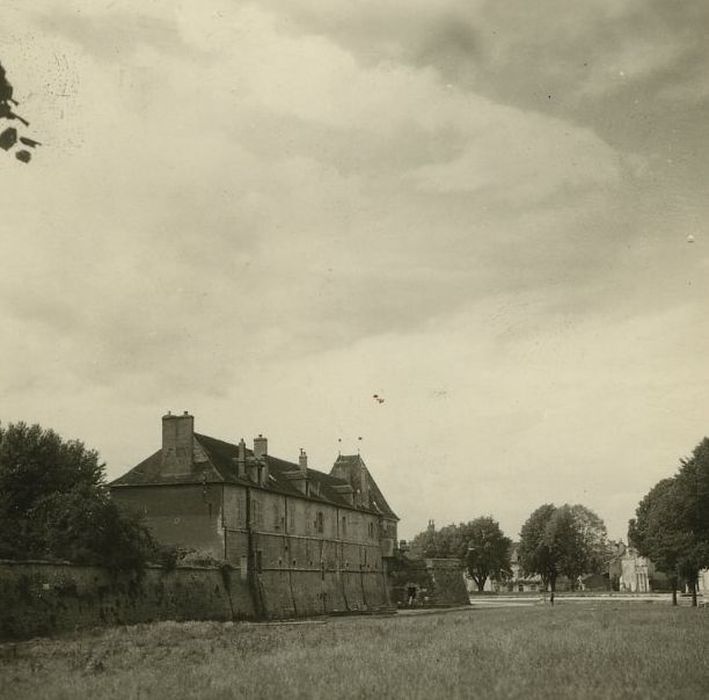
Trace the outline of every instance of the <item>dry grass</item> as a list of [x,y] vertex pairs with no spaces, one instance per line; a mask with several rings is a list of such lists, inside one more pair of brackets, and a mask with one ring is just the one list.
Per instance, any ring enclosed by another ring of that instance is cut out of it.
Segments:
[[709,696],[709,612],[659,604],[587,602],[513,609],[477,610],[425,616],[333,619],[324,624],[282,626],[208,623],[164,623],[112,629],[59,640],[43,640],[17,646],[16,658],[8,646],[1,650],[0,697],[5,698],[295,698],[548,698],[704,698]]

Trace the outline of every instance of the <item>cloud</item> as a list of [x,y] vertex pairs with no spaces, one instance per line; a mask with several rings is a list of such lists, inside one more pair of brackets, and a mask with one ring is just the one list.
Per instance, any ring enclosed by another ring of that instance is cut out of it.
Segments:
[[520,113],[501,120],[490,119],[489,124],[461,154],[447,163],[422,166],[411,175],[421,189],[439,192],[474,192],[482,190],[491,201],[503,201],[509,206],[521,207],[543,200],[562,191],[568,195],[594,187],[609,188],[617,184],[621,175],[621,157],[590,131],[573,127],[558,120],[542,119]]
[[[685,424],[668,413],[689,414],[704,377],[695,357],[706,332],[700,311],[706,295],[705,204],[701,102],[689,95],[668,115],[657,95],[695,80],[699,70],[675,82],[671,75],[692,56],[702,57],[685,8],[673,19],[653,4],[644,16],[637,2],[528,6],[422,1],[406,5],[336,3],[327,14],[315,3],[101,4],[77,2],[29,10],[14,2],[12,39],[0,46],[24,110],[44,147],[28,168],[3,168],[3,268],[0,303],[6,330],[0,344],[11,372],[1,382],[8,416],[45,421],[102,449],[116,471],[154,449],[160,411],[192,409],[206,432],[229,438],[266,429],[295,455],[303,435],[325,465],[338,435],[365,432],[387,492],[409,522],[444,518],[452,483],[474,500],[456,503],[449,517],[466,517],[465,508],[501,509],[512,524],[533,497],[583,500],[571,491],[576,468],[611,478],[610,461],[635,459],[617,426],[627,424],[633,440],[667,422],[668,437],[649,439],[641,460],[655,469],[654,448],[665,458],[691,439],[702,419],[697,411]],[[385,413],[371,414],[373,392],[386,396]],[[640,488],[629,470],[621,493]],[[602,503],[602,476],[594,477],[595,498]],[[112,428],[132,424],[130,441]],[[589,431],[600,437],[578,455]],[[525,496],[504,503],[524,483]],[[421,503],[422,483],[433,500]],[[688,105],[683,121],[669,124]]]
[[44,33],[62,36],[80,46],[90,55],[105,61],[124,61],[138,53],[142,47],[149,47],[166,54],[179,54],[187,48],[181,39],[177,24],[175,6],[170,3],[160,2],[137,4],[130,10],[130,2],[123,8],[114,7],[115,3],[103,8],[87,6],[85,2],[74,1],[48,4],[40,11],[35,11],[36,27]]

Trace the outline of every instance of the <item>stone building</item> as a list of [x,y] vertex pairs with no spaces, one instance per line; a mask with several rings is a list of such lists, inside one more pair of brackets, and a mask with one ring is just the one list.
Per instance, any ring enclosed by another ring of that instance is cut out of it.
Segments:
[[186,413],[162,417],[162,448],[110,484],[113,499],[121,508],[141,514],[158,542],[194,548],[230,563],[253,597],[255,613],[262,617],[286,617],[338,611],[371,610],[389,606],[384,558],[394,554],[398,520],[359,455],[338,456],[329,474],[309,468],[305,451],[301,450],[296,463],[270,456],[267,439],[259,434],[250,450],[242,439],[237,445],[194,432],[194,417]]

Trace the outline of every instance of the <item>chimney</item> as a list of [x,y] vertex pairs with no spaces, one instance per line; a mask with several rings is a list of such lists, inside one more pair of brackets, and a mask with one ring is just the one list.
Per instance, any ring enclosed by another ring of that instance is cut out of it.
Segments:
[[301,447],[299,457],[298,468],[294,468],[284,473],[283,475],[292,482],[293,486],[305,495],[309,495],[309,481],[307,473],[307,454]]
[[243,479],[247,478],[246,471],[246,448],[244,439],[242,438],[238,445],[238,450],[236,462],[237,464],[237,477]]
[[254,444],[253,448],[254,456],[257,459],[261,458],[267,455],[267,438],[263,437],[263,435],[259,434],[258,438],[254,438]]
[[182,415],[173,415],[170,411],[162,417],[162,449],[161,460],[165,473],[181,474],[190,472],[192,465],[194,425],[194,417],[185,410]]

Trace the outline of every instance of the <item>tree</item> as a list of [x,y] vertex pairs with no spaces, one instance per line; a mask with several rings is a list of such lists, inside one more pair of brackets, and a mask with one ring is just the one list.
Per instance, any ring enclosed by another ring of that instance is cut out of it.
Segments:
[[429,522],[428,528],[414,537],[411,544],[411,552],[415,557],[454,558],[460,559],[477,585],[479,590],[483,590],[486,581],[491,575],[501,578],[508,573],[511,567],[509,558],[511,542],[502,532],[497,521],[490,517],[481,517],[467,523],[451,524],[436,531],[433,521]]
[[518,549],[518,555],[521,566],[526,574],[539,574],[545,586],[549,585],[553,579],[554,585],[559,574],[558,566],[545,540],[546,525],[557,508],[552,504],[543,504],[532,513],[524,524],[520,532],[520,541]]
[[670,575],[673,587],[673,603],[676,604],[676,590],[680,576],[686,580],[692,593],[692,605],[697,606],[696,591],[699,570],[709,565],[709,439],[704,438],[695,448],[690,458],[681,460],[680,468],[674,477],[663,479],[654,486],[643,499],[636,510],[636,517],[629,522],[629,538],[640,554],[649,558],[662,570]]
[[607,565],[613,554],[613,550],[608,540],[607,529],[604,522],[597,514],[581,504],[575,504],[571,509],[578,528],[580,529],[587,557],[586,570],[580,573],[598,573],[606,571]]
[[0,427],[0,557],[22,559],[37,557],[60,558],[82,563],[98,564],[114,569],[126,568],[139,569],[153,548],[152,538],[144,527],[119,511],[111,501],[105,482],[104,468],[96,451],[87,449],[77,440],[64,441],[53,431],[18,423]]
[[465,560],[468,573],[475,582],[479,591],[483,591],[487,578],[503,579],[510,575],[511,569],[510,556],[511,540],[503,534],[497,521],[490,516],[480,517],[460,527],[462,538],[467,545]]
[[641,555],[646,557],[669,576],[672,587],[672,605],[677,605],[678,570],[681,549],[685,546],[683,542],[684,538],[681,527],[677,527],[676,515],[678,508],[678,497],[675,478],[666,478],[657,483],[641,501],[636,510],[636,517],[630,520],[628,534],[630,543]]
[[552,605],[559,575],[567,576],[573,586],[581,574],[599,572],[606,549],[606,530],[602,520],[593,512],[581,505],[557,507],[553,504],[544,504],[532,513],[523,526],[520,535],[519,556],[522,567],[527,574],[539,574],[545,585],[550,588]]
[[445,558],[449,557],[464,558],[468,546],[463,542],[460,526],[452,524],[436,530],[434,523],[430,521],[427,529],[414,537],[411,543],[411,551],[414,556],[425,558]]
[[694,449],[691,457],[687,460],[681,460],[681,465],[676,478],[676,488],[678,508],[676,522],[682,526],[685,535],[684,544],[679,557],[679,572],[687,579],[692,596],[692,606],[697,606],[697,587],[699,571],[709,565],[709,439],[705,437]]

